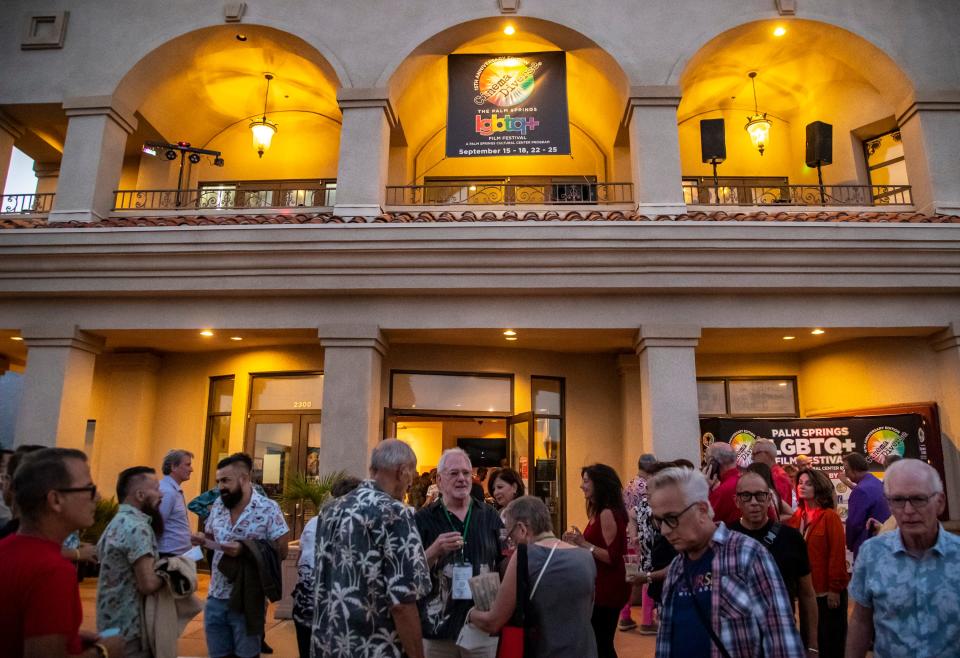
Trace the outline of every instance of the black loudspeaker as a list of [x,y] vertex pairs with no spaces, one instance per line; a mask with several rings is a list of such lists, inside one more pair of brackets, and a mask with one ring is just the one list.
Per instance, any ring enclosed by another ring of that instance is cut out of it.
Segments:
[[816,121],[806,125],[806,165],[812,168],[822,165],[828,165],[832,163],[832,125],[820,121]]
[[724,129],[724,120],[722,119],[709,119],[700,121],[700,126],[702,161],[704,163],[710,163],[714,161],[721,164],[726,158],[725,138]]

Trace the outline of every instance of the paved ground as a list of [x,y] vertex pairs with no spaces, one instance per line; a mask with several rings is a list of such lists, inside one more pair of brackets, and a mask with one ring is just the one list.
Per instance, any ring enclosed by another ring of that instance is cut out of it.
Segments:
[[[273,606],[270,607],[267,623],[267,642],[275,649],[274,658],[298,658],[294,625],[292,620],[274,620],[273,615]],[[616,645],[620,658],[649,658],[654,655],[655,643],[653,637],[640,635],[635,631],[617,633]],[[178,649],[180,657],[204,657],[208,656],[205,644],[201,614],[189,624],[180,640]],[[96,581],[88,579],[81,583],[80,590],[84,614],[84,628],[94,629],[95,625],[95,607]],[[200,574],[200,590],[205,593],[209,578],[206,574]],[[635,620],[639,620],[639,609],[633,613]]]

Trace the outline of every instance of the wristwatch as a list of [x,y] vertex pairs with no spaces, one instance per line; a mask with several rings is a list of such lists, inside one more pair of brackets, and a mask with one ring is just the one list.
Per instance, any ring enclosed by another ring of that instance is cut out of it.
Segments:
[[596,546],[591,544],[588,550],[593,556],[594,552],[595,554]]
[[97,652],[99,658],[109,658],[109,653],[105,646],[101,643],[94,643],[92,646]]

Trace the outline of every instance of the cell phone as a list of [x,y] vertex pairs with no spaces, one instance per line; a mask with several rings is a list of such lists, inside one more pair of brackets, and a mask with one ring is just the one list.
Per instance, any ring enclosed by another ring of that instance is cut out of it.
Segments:
[[719,465],[717,461],[711,458],[708,463],[708,479],[713,479],[719,477]]

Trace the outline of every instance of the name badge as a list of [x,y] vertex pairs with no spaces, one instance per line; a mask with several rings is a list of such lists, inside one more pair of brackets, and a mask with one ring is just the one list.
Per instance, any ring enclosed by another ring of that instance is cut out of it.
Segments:
[[467,565],[457,564],[453,568],[452,598],[456,600],[468,600],[472,599],[472,594],[470,588],[469,581],[473,574],[473,570],[472,565],[466,564]]

